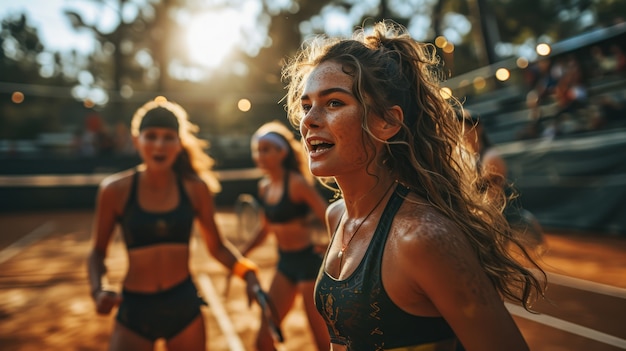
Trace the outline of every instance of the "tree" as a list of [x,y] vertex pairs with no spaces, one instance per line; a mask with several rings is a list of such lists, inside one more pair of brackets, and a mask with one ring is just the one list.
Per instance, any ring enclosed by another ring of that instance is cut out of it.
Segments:
[[40,83],[42,80],[38,73],[39,63],[36,58],[44,49],[38,34],[37,29],[29,24],[25,14],[6,18],[2,20],[0,35],[0,63],[0,71],[3,72],[2,76],[2,80],[7,82],[24,83]]

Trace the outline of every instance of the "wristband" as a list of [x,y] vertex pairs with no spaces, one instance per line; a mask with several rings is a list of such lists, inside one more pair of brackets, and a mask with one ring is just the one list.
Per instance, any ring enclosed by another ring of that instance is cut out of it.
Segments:
[[244,279],[245,276],[247,272],[252,271],[258,274],[259,269],[257,265],[252,261],[247,258],[243,257],[239,259],[238,259],[232,268],[232,273],[242,279]]

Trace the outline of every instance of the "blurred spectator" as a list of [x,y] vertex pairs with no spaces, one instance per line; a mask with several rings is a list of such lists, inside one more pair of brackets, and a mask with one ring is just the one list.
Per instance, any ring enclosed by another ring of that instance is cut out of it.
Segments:
[[536,98],[536,104],[538,105],[542,103],[545,98],[552,95],[556,86],[562,75],[562,66],[560,62],[552,63],[551,59],[547,58],[542,58],[530,66],[529,70],[527,72],[526,78],[530,88],[529,94]]
[[620,46],[616,44],[612,44],[609,48],[609,53],[613,56],[616,63],[615,66],[615,72],[622,74],[626,74],[626,55]]
[[585,83],[584,73],[577,59],[572,55],[568,56],[564,71],[555,88],[554,93],[555,98],[558,108],[555,118],[560,119],[561,115],[567,113],[575,113],[581,108],[586,106],[588,101],[588,89]]
[[543,234],[543,229],[533,214],[523,208],[519,200],[517,192],[508,178],[508,170],[507,163],[490,140],[480,120],[466,108],[462,112],[457,110],[457,118],[464,122],[464,141],[466,146],[474,159],[473,163],[476,165],[478,172],[481,176],[477,184],[478,188],[490,198],[497,199],[502,189],[507,197],[507,204],[503,213],[523,243],[529,247],[540,249],[544,241]]
[[548,139],[552,139],[559,135],[559,129],[558,120],[554,119],[552,119],[548,124],[541,132],[540,136],[543,138]]
[[82,157],[93,157],[95,154],[95,145],[94,141],[95,137],[94,133],[86,129],[77,128],[74,132],[72,144],[72,148],[75,155]]
[[584,130],[583,126],[578,119],[569,113],[565,113],[560,116],[560,120],[558,124],[558,135],[565,135],[572,134],[580,132]]
[[103,127],[103,123],[99,114],[95,112],[91,112],[85,117],[84,124],[84,129],[81,131],[77,131],[75,135],[75,144],[78,150],[78,154],[83,157],[95,157],[99,152],[99,148],[98,135]]
[[613,126],[620,126],[626,124],[626,106],[623,101],[611,95],[606,94],[599,96],[595,99],[595,103],[599,110],[599,112],[607,124]]
[[130,131],[126,124],[122,122],[118,122],[115,126],[114,141],[114,147],[116,154],[121,155],[132,155],[136,153],[135,147],[134,147]]
[[533,119],[517,133],[516,138],[518,140],[525,140],[534,139],[540,137],[542,133],[541,125],[539,119]]
[[590,131],[599,130],[604,128],[608,125],[606,119],[598,105],[593,104],[589,110],[589,116],[587,120],[587,124],[586,129]]
[[617,67],[617,62],[616,58],[612,56],[606,55],[604,51],[600,46],[596,45],[590,49],[591,54],[594,64],[594,69],[593,76],[599,78],[607,76],[616,71]]
[[96,155],[102,157],[107,157],[113,155],[115,151],[115,141],[113,136],[109,131],[108,127],[104,123],[101,128],[95,135],[95,139]]

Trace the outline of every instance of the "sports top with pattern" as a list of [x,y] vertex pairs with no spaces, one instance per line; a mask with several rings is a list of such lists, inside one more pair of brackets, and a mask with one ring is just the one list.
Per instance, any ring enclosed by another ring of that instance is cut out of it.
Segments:
[[143,210],[139,204],[137,193],[139,172],[134,172],[133,177],[130,194],[123,213],[118,217],[118,221],[121,225],[123,237],[128,249],[132,249],[165,243],[173,243],[188,244],[191,235],[193,222],[195,214],[190,200],[184,188],[181,178],[177,178],[177,182],[179,195],[179,202],[176,208],[166,212],[150,212]]
[[339,280],[332,277],[322,268],[319,273],[315,289],[315,299],[316,307],[325,320],[330,334],[332,343],[344,345],[351,351],[376,351],[421,346],[429,350],[439,346],[450,345],[453,351],[457,340],[454,333],[443,317],[427,317],[412,315],[400,309],[389,297],[382,283],[381,264],[385,245],[393,219],[409,190],[402,185],[398,185],[386,206],[365,255],[354,273],[344,280]]
[[286,170],[284,178],[283,193],[279,202],[275,204],[269,204],[265,201],[265,197],[260,199],[267,220],[272,223],[285,223],[297,218],[301,218],[306,217],[309,211],[309,206],[305,203],[294,203],[290,200],[289,193],[289,176],[290,172]]

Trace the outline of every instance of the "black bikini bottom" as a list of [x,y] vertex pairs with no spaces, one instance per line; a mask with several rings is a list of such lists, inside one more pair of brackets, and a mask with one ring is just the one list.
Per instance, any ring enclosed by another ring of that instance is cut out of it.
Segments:
[[279,251],[279,260],[277,269],[291,281],[291,282],[296,283],[303,281],[310,281],[316,279],[323,260],[322,256],[314,251],[314,247],[312,245],[299,251]]
[[207,305],[202,298],[198,296],[198,292],[190,276],[186,280],[167,290],[152,294],[135,292],[124,290],[121,294],[123,299],[118,310],[116,320],[122,325],[145,338],[154,341],[160,338],[170,339],[186,328],[201,312],[200,305]]

